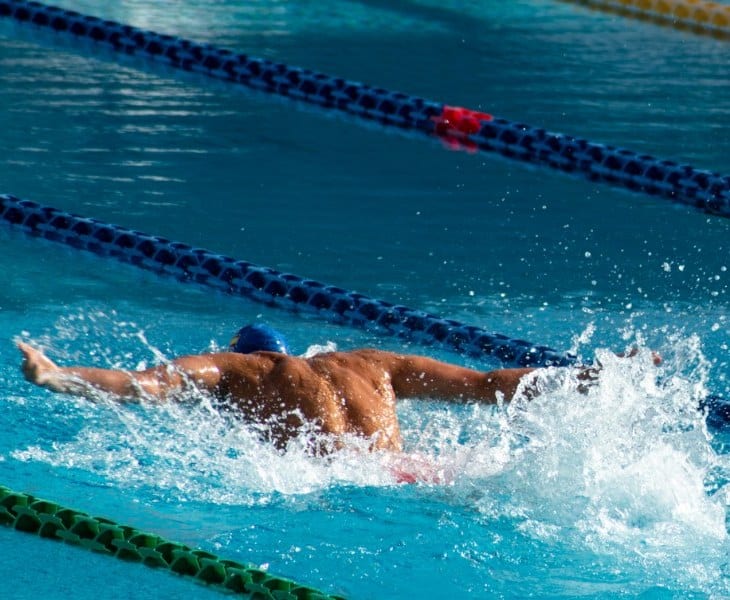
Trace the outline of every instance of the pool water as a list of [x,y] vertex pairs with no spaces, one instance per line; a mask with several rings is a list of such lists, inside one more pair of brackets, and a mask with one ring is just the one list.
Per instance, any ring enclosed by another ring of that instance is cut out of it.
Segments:
[[[5,286],[0,294],[1,379],[5,390],[0,421],[0,483],[243,562],[266,565],[271,572],[348,598],[723,597],[730,595],[726,433],[708,430],[693,405],[707,391],[727,395],[728,222],[651,198],[492,156],[450,151],[434,141],[390,132],[136,61],[116,61],[85,46],[70,47],[47,35],[0,24],[0,123],[2,192],[165,237],[581,355],[605,364],[599,383],[585,396],[573,392],[566,373],[548,373],[540,399],[496,408],[446,405],[405,398],[399,406],[408,451],[417,462],[434,463],[444,484],[399,485],[389,473],[392,457],[344,451],[327,460],[309,458],[296,444],[283,456],[259,441],[255,432],[216,412],[205,398],[190,406],[120,407],[107,399],[92,403],[47,393],[24,382],[13,340],[21,336],[43,346],[59,363],[138,368],[174,355],[218,349],[242,323],[260,318],[285,331],[296,353],[330,345],[346,350],[365,345],[429,355],[483,369],[499,366],[234,298],[1,229]],[[727,173],[730,148],[726,42],[547,0],[503,2],[287,2],[105,3],[69,0],[60,6],[280,61]],[[8,531],[0,532],[8,552],[2,568],[8,598],[107,597],[211,596],[217,593],[172,576]],[[641,349],[634,360],[617,360],[610,350]],[[665,358],[658,371],[651,365],[650,348]]]

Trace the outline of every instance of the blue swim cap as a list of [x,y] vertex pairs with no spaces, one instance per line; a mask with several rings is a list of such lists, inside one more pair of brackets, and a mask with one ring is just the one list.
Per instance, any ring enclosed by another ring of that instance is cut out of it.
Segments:
[[247,354],[259,351],[268,351],[289,354],[289,351],[283,335],[274,329],[264,324],[244,325],[229,342],[229,351]]

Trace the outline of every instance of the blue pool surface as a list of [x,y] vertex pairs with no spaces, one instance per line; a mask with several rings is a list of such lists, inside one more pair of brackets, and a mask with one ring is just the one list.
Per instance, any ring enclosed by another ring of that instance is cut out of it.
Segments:
[[[109,400],[94,404],[37,390],[23,380],[13,339],[31,339],[61,363],[136,368],[176,355],[218,349],[243,322],[261,319],[284,331],[298,354],[318,344],[347,349],[365,345],[430,355],[482,369],[499,366],[213,292],[0,228],[5,283],[0,294],[0,402],[0,484],[119,521],[350,598],[721,598],[730,596],[727,433],[708,430],[693,406],[706,391],[728,395],[728,222],[671,203],[492,156],[451,151],[436,141],[387,131],[138,61],[122,60],[0,22],[0,191],[200,247],[594,359],[606,366],[598,383],[586,397],[552,382],[539,400],[505,407],[453,406],[406,398],[399,405],[408,453],[438,466],[448,484],[398,485],[389,474],[390,457],[344,451],[325,461],[293,448],[282,457],[245,427],[211,410],[204,397],[195,406],[119,407]],[[503,117],[723,173],[730,172],[728,42],[548,0],[492,2],[346,0],[338,2],[200,0],[183,4],[137,0],[121,3],[67,0],[60,6]],[[219,594],[178,577],[1,529],[6,558],[0,569],[8,598],[106,598],[215,597]],[[617,360],[610,350],[639,347],[635,360]],[[650,365],[649,348],[664,356],[659,370]]]

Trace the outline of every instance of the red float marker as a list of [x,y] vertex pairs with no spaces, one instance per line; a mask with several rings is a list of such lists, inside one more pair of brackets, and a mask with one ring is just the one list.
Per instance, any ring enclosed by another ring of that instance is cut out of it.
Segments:
[[465,136],[472,135],[479,132],[482,126],[482,121],[489,121],[493,120],[493,116],[487,113],[472,110],[460,107],[445,106],[440,116],[431,117],[435,124],[435,133],[440,136],[444,137],[453,136]]
[[435,123],[434,132],[442,141],[446,147],[452,150],[465,150],[469,152],[477,152],[478,145],[467,137],[477,133],[481,130],[483,121],[493,121],[493,116],[489,114],[464,108],[445,105],[440,115],[430,118]]

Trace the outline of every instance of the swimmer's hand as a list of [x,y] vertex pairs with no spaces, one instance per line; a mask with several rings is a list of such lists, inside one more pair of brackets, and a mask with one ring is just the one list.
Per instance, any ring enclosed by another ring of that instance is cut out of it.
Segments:
[[[627,352],[617,353],[616,356],[623,358],[631,358],[637,355],[639,351],[639,349],[635,347]],[[656,352],[652,351],[651,353],[653,365],[657,366],[661,364],[662,360],[661,356]]]
[[[579,386],[578,389],[580,393],[586,393],[590,387],[594,384],[598,378],[602,365],[600,361],[596,360],[596,366],[582,368],[577,375],[578,380],[582,382]],[[618,358],[633,358],[638,354],[639,349],[635,347],[626,352],[615,353]],[[651,353],[652,362],[654,366],[659,366],[662,362],[662,357],[657,353],[653,351]]]
[[56,364],[43,354],[43,352],[23,342],[17,341],[16,344],[23,356],[21,368],[26,380],[37,385],[58,391],[58,377],[61,373],[61,369]]

